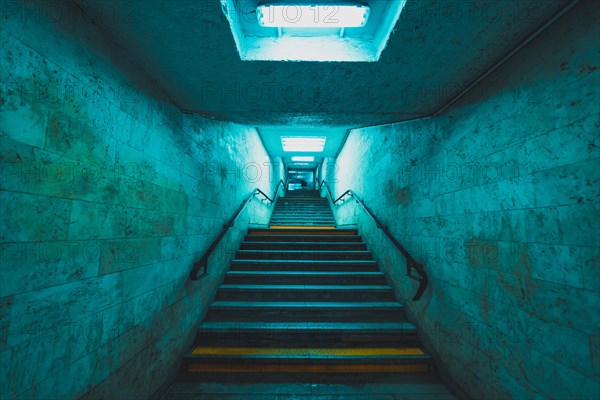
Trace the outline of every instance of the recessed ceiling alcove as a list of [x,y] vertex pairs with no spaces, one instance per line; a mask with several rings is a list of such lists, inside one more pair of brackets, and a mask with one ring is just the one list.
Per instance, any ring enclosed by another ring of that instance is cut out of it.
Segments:
[[[330,1],[316,4],[303,1],[286,2],[274,1],[267,3],[255,0],[221,0],[222,9],[229,23],[241,59],[247,61],[322,61],[377,62],[378,61],[407,0],[359,2],[353,1]],[[357,11],[364,14],[363,24],[354,24]],[[351,17],[347,28],[344,24],[345,17]],[[261,9],[265,10],[266,15],[261,13]],[[264,24],[269,21],[273,23]]]

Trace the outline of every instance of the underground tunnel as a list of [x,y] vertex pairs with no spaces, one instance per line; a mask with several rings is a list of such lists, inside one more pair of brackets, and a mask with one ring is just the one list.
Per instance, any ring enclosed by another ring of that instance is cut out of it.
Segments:
[[600,399],[600,2],[560,0],[334,0],[316,1],[294,0],[3,0],[1,4],[0,191],[1,226],[0,321],[0,399],[336,399]]

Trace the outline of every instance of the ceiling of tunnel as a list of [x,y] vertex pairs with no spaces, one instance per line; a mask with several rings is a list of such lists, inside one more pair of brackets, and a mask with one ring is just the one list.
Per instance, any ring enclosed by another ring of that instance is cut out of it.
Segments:
[[288,126],[325,127],[342,129],[395,122],[432,114],[567,4],[566,0],[533,1],[529,0],[441,1],[408,0],[379,62],[299,62],[241,61],[227,20],[222,11],[219,0],[133,0],[126,2],[115,0],[78,0],[80,5],[134,61],[152,75],[181,109],[210,117],[252,125],[275,128]]

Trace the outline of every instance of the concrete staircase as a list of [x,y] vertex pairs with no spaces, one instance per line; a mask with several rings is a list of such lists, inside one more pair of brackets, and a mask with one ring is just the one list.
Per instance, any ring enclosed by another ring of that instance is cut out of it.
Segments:
[[[377,382],[384,377],[393,378],[384,388],[396,394],[407,390],[418,398],[453,398],[432,373],[432,360],[420,346],[415,327],[406,318],[404,306],[396,300],[392,289],[355,229],[335,229],[331,211],[326,200],[311,196],[287,196],[278,200],[269,229],[249,229],[197,334],[196,344],[184,358],[179,380],[166,395],[167,399],[189,398],[184,396],[216,390],[214,384],[208,388],[207,383],[221,377],[221,385],[236,385],[235,393],[255,394],[266,390],[266,377],[278,377],[287,389],[299,399],[305,383],[300,377],[320,376],[321,385],[342,385],[336,392],[343,391],[343,384],[364,380],[368,383]],[[228,390],[221,388],[217,398],[229,399]],[[369,396],[383,387],[377,386],[366,391]],[[238,386],[245,381],[244,390]]]

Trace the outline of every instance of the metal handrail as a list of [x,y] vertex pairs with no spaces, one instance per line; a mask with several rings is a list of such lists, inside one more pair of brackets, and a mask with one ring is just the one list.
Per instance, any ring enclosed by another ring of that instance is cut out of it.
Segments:
[[[246,207],[252,200],[255,196],[260,195],[271,204],[275,202],[281,186],[283,185],[284,190],[287,190],[288,185],[288,181],[284,182],[281,178],[275,190],[275,193],[272,199],[259,188],[255,188],[249,196],[245,199],[232,216],[223,227],[217,236],[199,260],[193,264],[193,268],[189,275],[191,280],[199,280],[208,274],[208,258],[216,248],[221,240],[230,228],[234,226],[235,221]],[[200,275],[199,272],[202,269],[203,271]]]
[[419,300],[423,294],[428,284],[428,276],[423,265],[415,260],[393,235],[386,226],[381,223],[381,222],[358,196],[350,189],[346,190],[343,194],[334,200],[330,189],[326,182],[323,180],[319,186],[319,191],[324,187],[325,187],[332,202],[335,205],[347,196],[352,196],[356,201],[375,222],[378,228],[382,230],[383,232],[394,245],[407,260],[407,276],[419,282],[419,288],[411,300],[415,301]]

